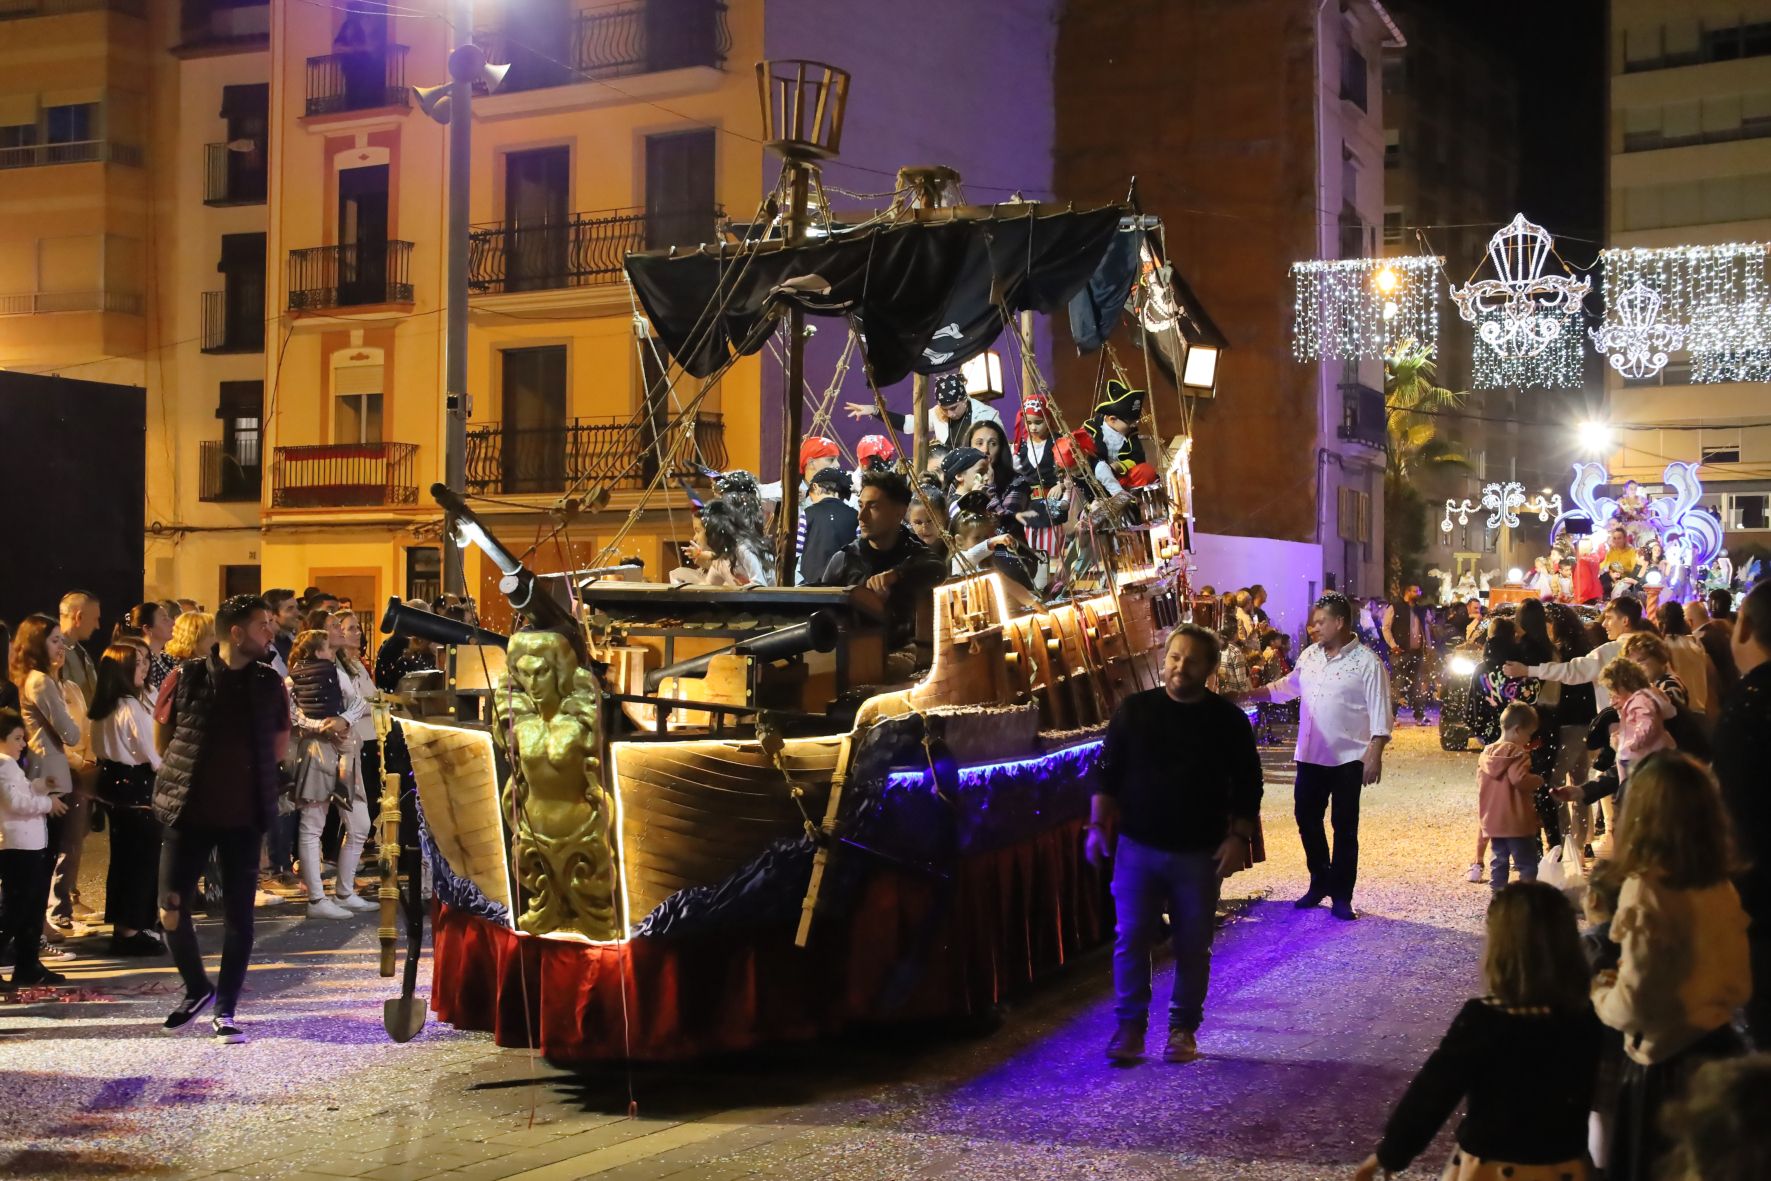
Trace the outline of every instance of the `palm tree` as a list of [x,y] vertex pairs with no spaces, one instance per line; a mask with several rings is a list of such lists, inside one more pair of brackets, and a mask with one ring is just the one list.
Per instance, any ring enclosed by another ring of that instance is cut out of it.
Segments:
[[[1403,585],[1420,581],[1420,555],[1424,551],[1427,526],[1427,501],[1421,490],[1422,479],[1435,472],[1468,471],[1470,464],[1455,442],[1445,434],[1442,415],[1461,406],[1468,395],[1438,386],[1431,348],[1411,341],[1399,345],[1394,353],[1384,359],[1386,412],[1385,526],[1386,565],[1394,582]],[[1400,585],[1390,588],[1399,593]]]

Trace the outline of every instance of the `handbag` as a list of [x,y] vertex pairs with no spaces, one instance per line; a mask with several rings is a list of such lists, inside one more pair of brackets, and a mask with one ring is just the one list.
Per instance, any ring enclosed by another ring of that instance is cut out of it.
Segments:
[[1561,889],[1567,889],[1571,884],[1564,859],[1566,846],[1559,845],[1549,850],[1540,861],[1537,870],[1537,881]]

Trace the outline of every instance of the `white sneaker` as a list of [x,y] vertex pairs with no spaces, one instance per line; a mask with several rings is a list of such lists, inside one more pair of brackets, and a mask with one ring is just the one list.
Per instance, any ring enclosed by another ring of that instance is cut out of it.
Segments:
[[349,910],[328,898],[308,902],[307,913],[308,918],[341,919],[347,919],[351,917],[353,912]]
[[353,912],[379,911],[379,902],[373,902],[356,893],[336,896],[337,904]]
[[1481,883],[1485,881],[1485,870],[1483,864],[1479,863],[1472,863],[1466,876],[1467,880],[1472,883]]
[[282,905],[285,900],[283,896],[262,890],[256,890],[254,903],[255,907],[272,907]]

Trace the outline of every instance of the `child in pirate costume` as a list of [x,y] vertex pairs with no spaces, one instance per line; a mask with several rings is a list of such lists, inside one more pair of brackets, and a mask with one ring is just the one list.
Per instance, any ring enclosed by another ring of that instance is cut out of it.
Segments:
[[1029,484],[1036,504],[1058,483],[1051,424],[1047,416],[1047,401],[1042,395],[1028,394],[1023,399],[1016,417],[1012,454],[1016,469]]
[[1147,459],[1137,429],[1146,392],[1132,389],[1116,378],[1107,383],[1106,396],[1095,406],[1093,415],[1083,426],[1095,445],[1095,454],[1113,468],[1116,475],[1122,475]]
[[[958,371],[951,371],[935,377],[932,382],[935,405],[928,410],[928,424],[932,443],[948,447],[967,445],[972,427],[982,421],[991,421],[1001,425],[1001,415],[989,404],[968,396],[963,375]],[[845,407],[852,418],[878,417],[878,409],[871,403],[848,402]],[[887,419],[898,431],[910,431],[912,423],[909,415],[888,413]]]

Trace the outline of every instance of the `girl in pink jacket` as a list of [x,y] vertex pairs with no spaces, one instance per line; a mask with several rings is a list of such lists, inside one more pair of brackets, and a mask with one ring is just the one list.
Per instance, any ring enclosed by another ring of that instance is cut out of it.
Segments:
[[1666,728],[1665,722],[1676,714],[1676,708],[1665,694],[1651,684],[1646,671],[1640,664],[1626,657],[1612,659],[1600,673],[1599,681],[1610,694],[1619,716],[1619,723],[1612,744],[1616,748],[1620,779],[1627,778],[1628,769],[1655,751],[1675,749],[1676,745]]

